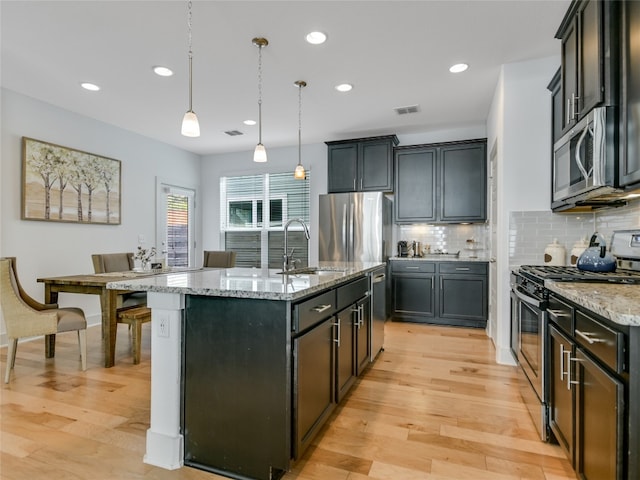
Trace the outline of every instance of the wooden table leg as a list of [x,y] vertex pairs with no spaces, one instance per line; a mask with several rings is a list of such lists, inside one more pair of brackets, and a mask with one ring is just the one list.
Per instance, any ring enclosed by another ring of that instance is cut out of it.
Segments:
[[103,349],[104,353],[104,364],[106,368],[114,366],[116,336],[117,328],[117,316],[118,294],[116,290],[108,290],[105,288],[101,294],[102,316]]
[[[53,358],[55,355],[55,346],[56,334],[51,334],[49,335],[45,335],[45,358]],[[44,300],[44,304],[50,304],[57,303],[58,299],[58,291],[52,291],[50,285],[45,285]]]

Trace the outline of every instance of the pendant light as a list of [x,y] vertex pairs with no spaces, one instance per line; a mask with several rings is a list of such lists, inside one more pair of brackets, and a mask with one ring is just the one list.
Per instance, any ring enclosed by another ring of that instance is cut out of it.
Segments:
[[301,163],[301,123],[302,105],[301,94],[302,88],[306,87],[307,83],[303,80],[299,80],[294,83],[298,88],[298,163],[295,169],[294,174],[294,178],[304,180],[306,175],[305,169]]
[[181,131],[182,135],[189,137],[200,137],[200,129],[198,119],[192,107],[192,26],[192,1],[188,0],[188,37],[189,49],[188,53],[189,65],[189,108],[183,118]]
[[259,48],[258,61],[258,117],[259,139],[254,152],[253,161],[261,163],[267,162],[267,156],[265,148],[262,142],[262,48],[268,45],[268,40],[262,37],[252,38],[252,43]]

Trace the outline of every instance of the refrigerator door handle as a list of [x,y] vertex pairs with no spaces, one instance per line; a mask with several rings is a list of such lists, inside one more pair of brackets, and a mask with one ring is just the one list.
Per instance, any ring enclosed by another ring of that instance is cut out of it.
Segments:
[[351,203],[350,206],[349,230],[349,242],[348,261],[353,262],[354,260],[353,256],[354,240],[354,217],[355,207],[354,203]]
[[348,236],[347,227],[347,205],[343,203],[342,234],[342,251],[346,253],[347,243],[347,234]]

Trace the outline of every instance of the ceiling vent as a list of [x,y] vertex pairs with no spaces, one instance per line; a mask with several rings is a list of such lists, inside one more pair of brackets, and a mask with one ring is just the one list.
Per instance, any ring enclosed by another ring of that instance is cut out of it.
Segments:
[[236,130],[228,130],[230,131],[225,131],[224,133],[230,136],[236,136],[243,135],[243,132]]
[[420,111],[419,105],[411,105],[409,106],[397,107],[393,110],[399,115],[403,115],[407,114],[416,113]]

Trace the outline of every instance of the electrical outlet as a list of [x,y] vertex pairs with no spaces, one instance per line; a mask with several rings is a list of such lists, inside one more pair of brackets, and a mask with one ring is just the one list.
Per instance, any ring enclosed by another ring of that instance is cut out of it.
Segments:
[[164,315],[160,315],[158,326],[158,336],[163,337],[169,337],[169,319]]
[[143,234],[139,234],[138,237],[138,243],[140,244],[144,244],[146,240],[145,239],[145,235]]

